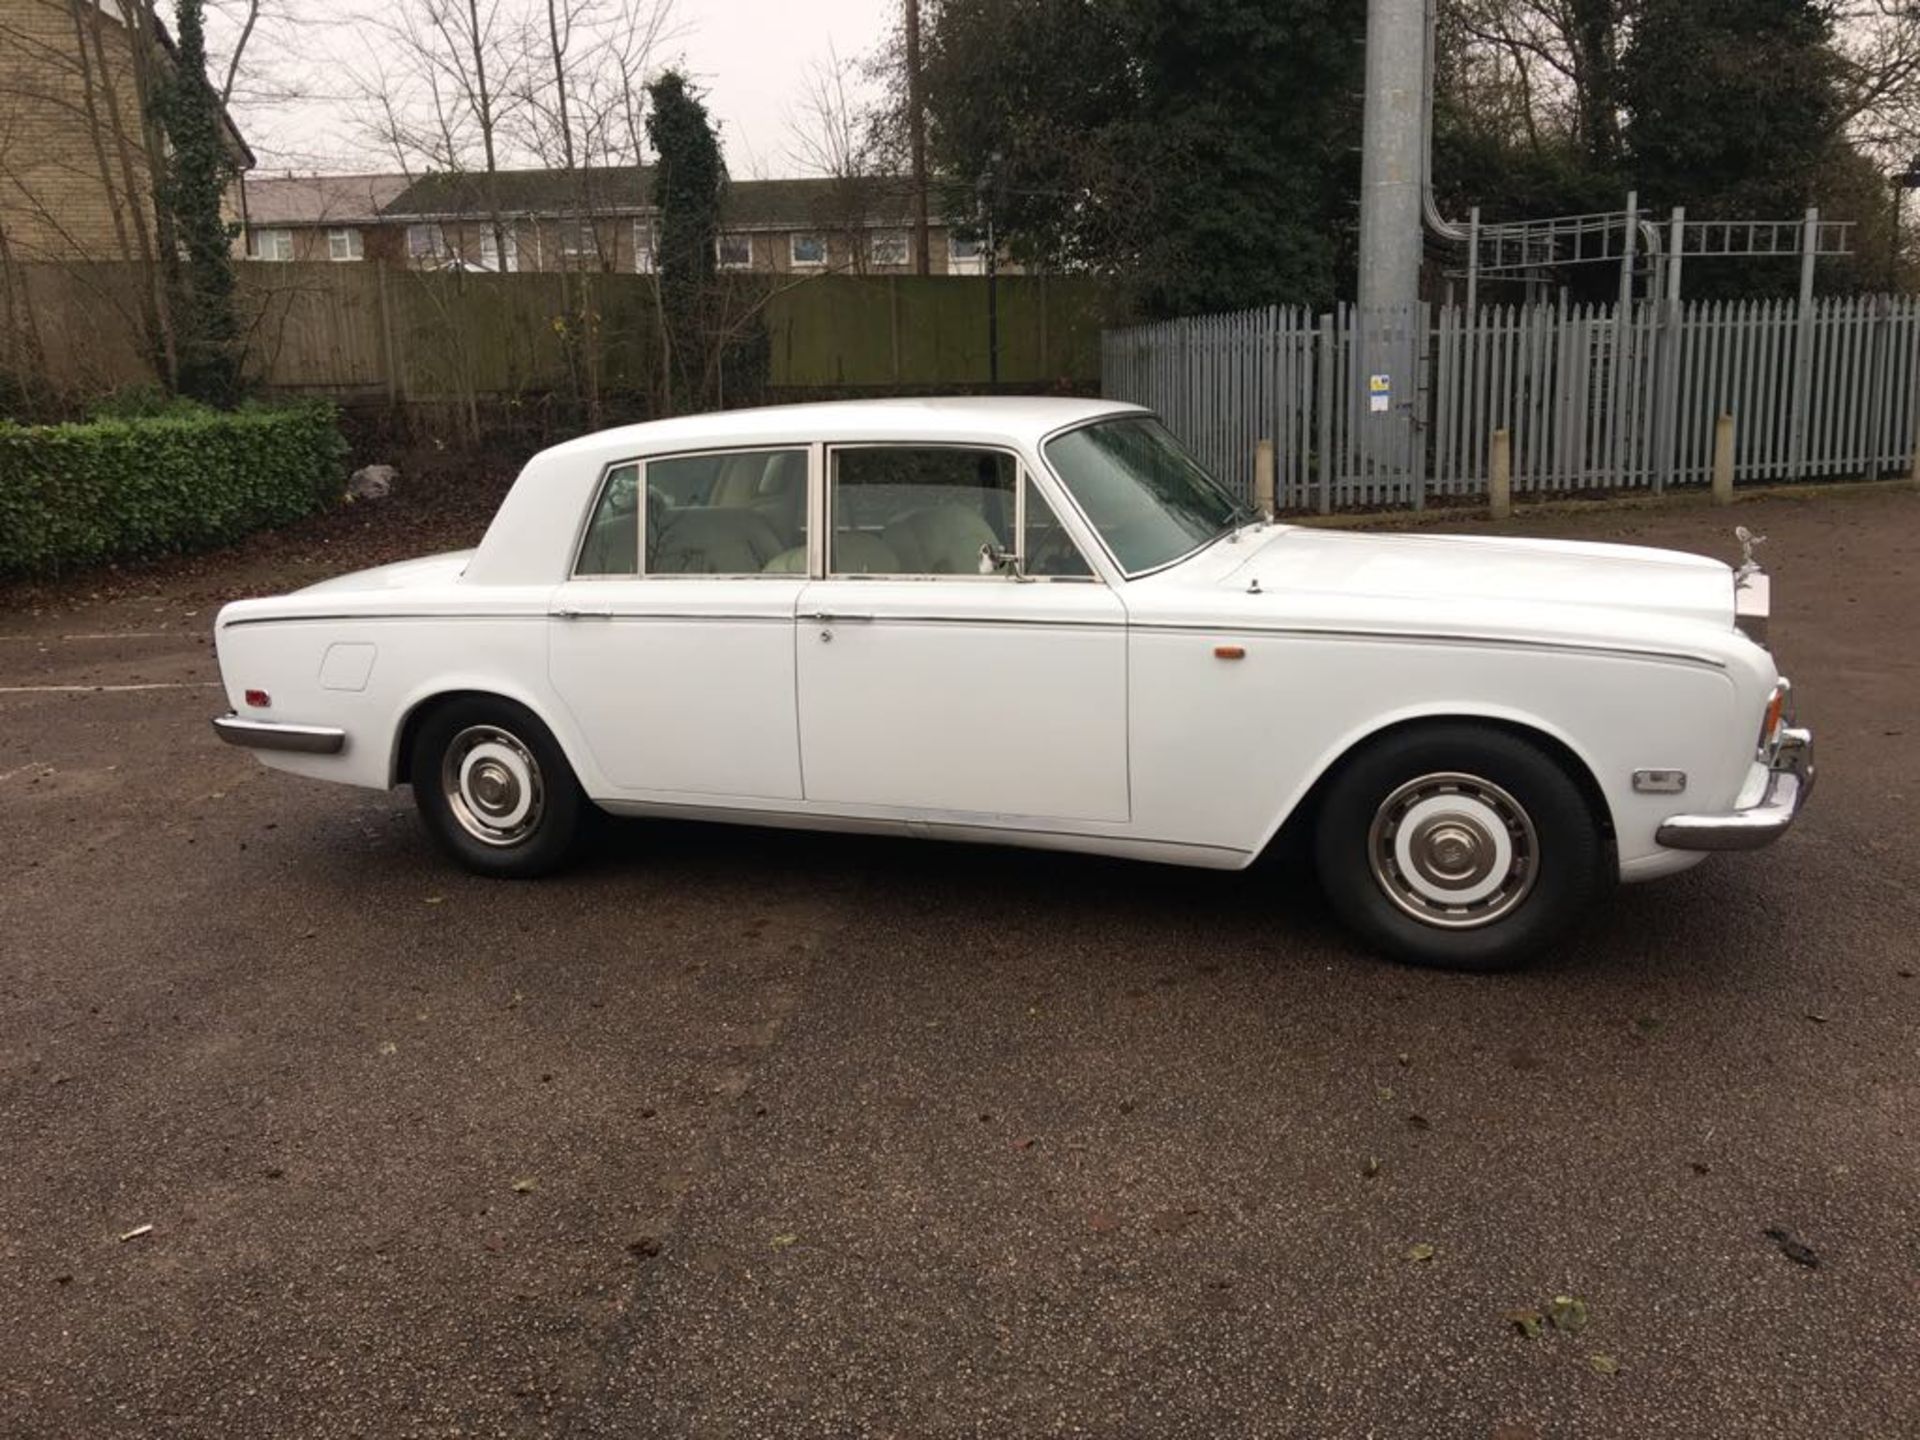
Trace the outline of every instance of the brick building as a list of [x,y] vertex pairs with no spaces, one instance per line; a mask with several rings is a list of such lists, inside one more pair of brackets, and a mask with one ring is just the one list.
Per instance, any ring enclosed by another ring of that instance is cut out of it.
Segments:
[[[650,167],[606,167],[571,173],[560,170],[513,170],[482,174],[249,178],[244,188],[245,255],[260,260],[400,260],[418,268],[549,271],[572,269],[650,273],[654,265],[655,210]],[[910,196],[899,180],[734,180],[726,191],[715,263],[722,272],[909,274],[916,272]],[[980,273],[985,266],[982,245],[943,219],[929,226],[929,271],[934,274]]]
[[[173,44],[163,28],[127,0],[0,0],[0,261],[140,260],[152,257],[153,214],[149,154],[159,153],[159,142],[145,127],[146,99],[173,62]],[[253,157],[229,123],[226,136],[235,162],[244,171]]]

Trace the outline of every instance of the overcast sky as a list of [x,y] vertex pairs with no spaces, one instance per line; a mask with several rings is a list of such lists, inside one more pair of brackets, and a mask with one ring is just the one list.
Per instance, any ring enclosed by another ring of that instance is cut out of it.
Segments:
[[[836,55],[842,65],[852,65],[880,44],[900,8],[900,0],[672,0],[673,35],[658,53],[659,65],[679,61],[701,87],[719,124],[730,170],[735,176],[776,178],[805,172],[804,162],[795,158],[790,129],[810,68]],[[249,44],[248,65],[306,93],[292,102],[236,93],[234,117],[260,159],[262,173],[393,169],[391,158],[368,149],[356,132],[354,105],[339,77],[342,66],[365,67],[368,30],[357,17],[421,0],[334,0],[325,6],[301,7],[304,18],[297,26],[257,33]],[[236,26],[216,9],[209,30],[217,66],[223,60]]]

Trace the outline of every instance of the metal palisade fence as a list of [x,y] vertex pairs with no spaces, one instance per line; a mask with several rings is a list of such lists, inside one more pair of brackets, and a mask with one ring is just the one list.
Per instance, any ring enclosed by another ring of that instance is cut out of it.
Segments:
[[1152,407],[1215,474],[1250,497],[1258,442],[1275,443],[1277,502],[1286,510],[1424,504],[1429,499],[1485,493],[1495,431],[1509,432],[1515,493],[1574,492],[1704,485],[1711,480],[1717,419],[1733,416],[1735,477],[1743,482],[1868,477],[1913,470],[1920,406],[1920,299],[1867,296],[1799,301],[1635,303],[1622,319],[1618,306],[1561,304],[1479,309],[1421,306],[1372,317],[1345,307],[1323,315],[1285,307],[1163,322],[1105,332],[1102,349],[1102,394]]

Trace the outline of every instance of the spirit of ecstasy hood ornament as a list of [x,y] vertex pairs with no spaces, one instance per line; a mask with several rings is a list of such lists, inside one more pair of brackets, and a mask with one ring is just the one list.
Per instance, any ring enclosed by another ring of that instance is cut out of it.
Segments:
[[1753,575],[1760,572],[1762,568],[1755,556],[1755,549],[1766,542],[1766,536],[1753,534],[1746,526],[1737,526],[1734,532],[1735,538],[1742,546],[1742,560],[1735,573],[1736,583],[1742,584]]

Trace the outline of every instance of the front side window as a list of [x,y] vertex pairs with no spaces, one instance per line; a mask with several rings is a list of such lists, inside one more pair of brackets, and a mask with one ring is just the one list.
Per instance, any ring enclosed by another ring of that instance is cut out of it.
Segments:
[[870,262],[876,267],[903,267],[910,263],[910,243],[908,234],[904,231],[882,231],[874,234],[870,240]]
[[252,232],[253,240],[251,259],[279,262],[291,261],[293,257],[293,240],[291,231],[284,229],[260,229]]
[[420,223],[407,226],[407,243],[409,257],[416,260],[439,257],[445,254],[446,248],[441,226],[436,223]]
[[716,260],[719,269],[747,269],[752,263],[751,236],[744,234],[722,234],[716,238]]
[[1015,546],[1019,470],[1015,457],[999,451],[951,447],[872,446],[841,449],[833,452],[829,508],[832,526],[828,559],[829,572],[843,575],[980,576],[984,546],[1011,554]]
[[823,268],[827,262],[827,244],[824,236],[817,234],[792,234],[790,238],[790,261],[795,268]]
[[329,259],[333,261],[360,261],[363,257],[362,237],[358,229],[335,229],[328,232],[328,247]]
[[638,273],[652,273],[656,270],[653,223],[649,220],[636,218],[632,224],[632,239],[634,255],[634,270]]
[[1064,579],[1094,579],[1095,575],[1072,538],[1061,524],[1051,506],[1029,478],[1026,486],[1023,543],[1021,552],[1025,574],[1035,578]]
[[1046,443],[1044,456],[1124,571],[1135,575],[1184,557],[1253,517],[1183,449],[1158,421],[1144,416],[1123,416],[1070,431]]

